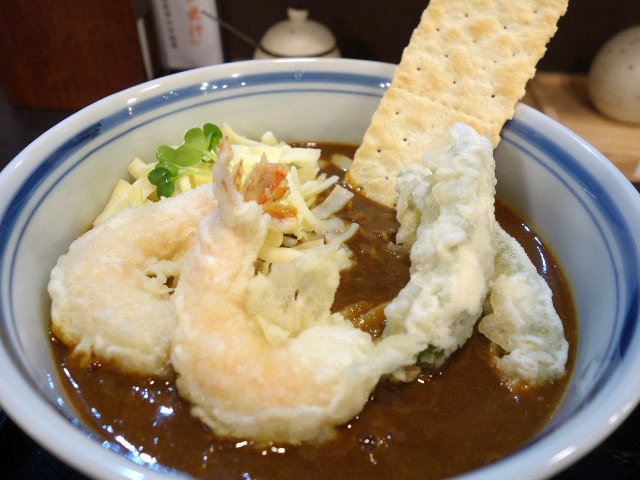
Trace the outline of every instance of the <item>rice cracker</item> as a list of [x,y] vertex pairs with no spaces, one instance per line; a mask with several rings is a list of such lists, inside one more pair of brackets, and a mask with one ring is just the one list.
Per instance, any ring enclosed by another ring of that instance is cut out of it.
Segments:
[[546,51],[546,44],[556,31],[558,19],[566,12],[568,0],[431,0],[411,38],[396,69],[390,88],[386,91],[358,150],[346,178],[351,185],[361,188],[368,197],[390,207],[395,205],[397,194],[394,190],[397,173],[409,164],[420,162],[430,142],[457,120],[470,125],[497,146],[503,124],[513,116],[516,102],[524,96],[527,81],[534,76],[536,64]]

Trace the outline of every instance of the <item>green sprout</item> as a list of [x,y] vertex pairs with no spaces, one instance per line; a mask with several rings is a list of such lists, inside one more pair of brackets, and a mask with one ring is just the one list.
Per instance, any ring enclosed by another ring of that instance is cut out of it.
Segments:
[[148,175],[149,182],[156,186],[159,197],[171,197],[175,190],[175,182],[180,178],[188,175],[199,174],[212,175],[210,171],[196,166],[201,163],[214,164],[217,160],[216,150],[222,137],[222,131],[215,125],[207,122],[202,129],[194,128],[187,131],[184,137],[184,144],[176,148],[166,145],[162,145],[155,151],[158,162],[153,170]]

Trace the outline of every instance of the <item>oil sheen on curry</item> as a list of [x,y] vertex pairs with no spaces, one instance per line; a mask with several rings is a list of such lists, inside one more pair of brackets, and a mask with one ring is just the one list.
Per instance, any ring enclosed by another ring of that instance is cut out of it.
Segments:
[[[478,331],[437,370],[423,369],[411,383],[381,379],[360,414],[338,427],[336,438],[322,443],[305,442],[295,445],[272,443],[258,446],[245,438],[220,438],[190,413],[190,403],[178,394],[173,373],[166,376],[147,376],[124,374],[105,362],[94,362],[88,367],[80,365],[70,357],[68,348],[52,335],[54,352],[67,393],[83,422],[110,443],[111,447],[145,462],[160,470],[175,469],[201,479],[284,479],[303,478],[429,479],[442,479],[492,463],[514,451],[540,432],[553,416],[567,386],[574,360],[577,341],[577,325],[570,292],[555,259],[532,231],[508,206],[496,199],[496,218],[503,229],[517,239],[553,292],[553,304],[562,321],[569,349],[566,375],[552,382],[533,387],[508,388],[492,364],[492,343]],[[355,266],[342,272],[332,311],[341,313],[358,327],[377,339],[385,328],[384,310],[374,308],[389,302],[405,287],[410,277],[408,258],[387,248],[395,239],[398,228],[395,211],[374,203],[355,191],[355,196],[339,214],[344,221],[359,223],[360,229],[346,244],[354,254]],[[306,144],[322,149],[322,159],[328,159],[336,152],[352,158],[356,147],[334,144]],[[324,168],[332,174],[339,174],[338,169],[329,165]]]

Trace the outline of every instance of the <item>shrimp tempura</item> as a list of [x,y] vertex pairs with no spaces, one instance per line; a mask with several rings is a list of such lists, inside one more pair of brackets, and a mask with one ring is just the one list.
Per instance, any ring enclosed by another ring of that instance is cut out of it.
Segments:
[[180,275],[180,259],[191,246],[197,222],[205,214],[215,208],[215,200],[208,185],[204,185],[174,198],[165,199],[157,203],[126,209],[90,230],[72,243],[67,254],[61,256],[52,271],[48,288],[52,301],[52,330],[66,344],[72,347],[74,355],[83,357],[85,363],[96,359],[110,361],[125,371],[144,375],[169,373],[170,338],[177,319],[169,298],[170,288],[165,284],[167,277]]
[[177,382],[179,393],[195,405],[191,411],[219,435],[249,438],[259,443],[276,442],[295,443],[306,440],[321,440],[332,436],[334,426],[350,419],[360,411],[379,378],[379,373],[371,371],[365,360],[374,347],[371,337],[340,316],[329,312],[339,281],[339,271],[347,257],[339,245],[330,244],[314,248],[287,264],[275,265],[268,276],[254,272],[254,262],[266,236],[269,218],[255,201],[245,202],[228,175],[228,156],[222,143],[214,172],[214,191],[219,207],[200,222],[193,247],[185,257],[180,281],[173,299],[179,321],[171,357],[173,365],[179,376]]

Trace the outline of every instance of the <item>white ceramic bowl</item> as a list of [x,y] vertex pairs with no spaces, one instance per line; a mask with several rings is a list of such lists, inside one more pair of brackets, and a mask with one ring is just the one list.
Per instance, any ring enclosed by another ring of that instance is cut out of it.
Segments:
[[[228,122],[245,135],[258,136],[268,129],[287,142],[309,140],[358,143],[392,75],[393,65],[342,59],[286,60],[235,63],[194,70],[163,78],[117,93],[75,114],[37,139],[0,174],[0,403],[13,420],[43,446],[80,471],[100,479],[163,478],[164,474],[145,465],[138,455],[104,444],[75,418],[54,371],[47,332],[50,307],[46,287],[50,270],[58,257],[102,209],[117,178],[126,176],[126,166],[134,156],[152,160],[157,145],[179,143],[186,129],[208,122]],[[575,369],[567,394],[555,419],[531,442],[503,460],[463,477],[467,479],[535,479],[547,477],[576,461],[613,431],[634,407],[640,396],[640,334],[638,330],[638,281],[640,241],[640,199],[631,185],[605,158],[577,136],[534,109],[519,104],[514,119],[505,125],[496,155],[499,194],[525,218],[557,255],[573,289],[580,323],[579,347]]]

